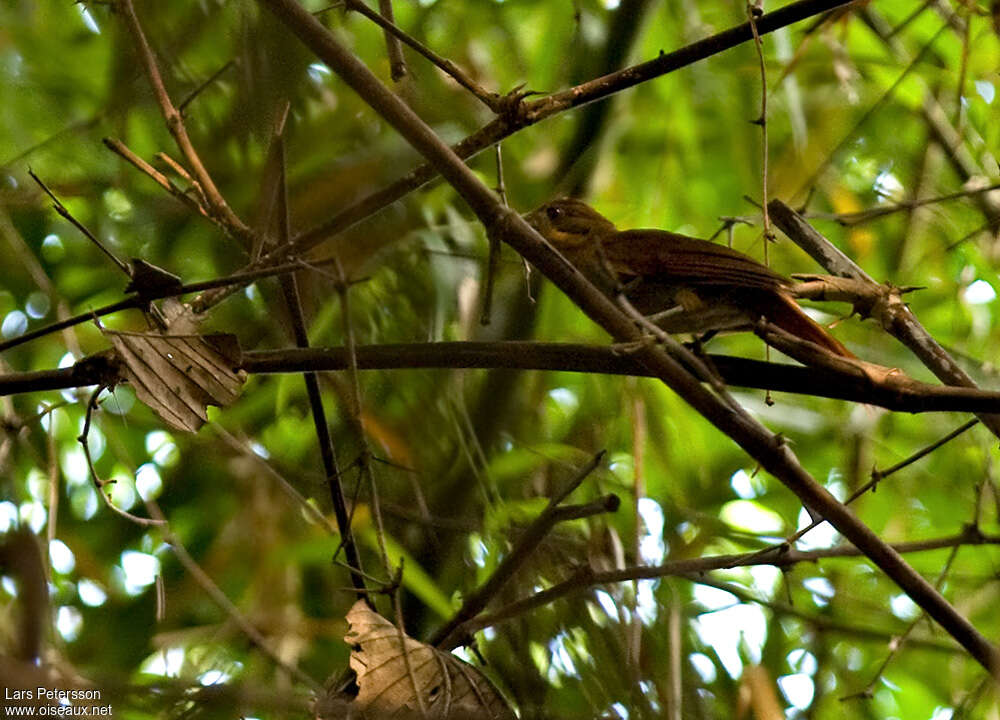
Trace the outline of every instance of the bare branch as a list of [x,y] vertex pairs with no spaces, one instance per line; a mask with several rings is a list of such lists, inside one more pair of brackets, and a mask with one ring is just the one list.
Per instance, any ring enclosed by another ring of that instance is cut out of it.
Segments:
[[211,217],[208,211],[202,203],[178,187],[168,178],[134,153],[120,141],[111,137],[103,139],[103,143],[113,152],[121,157],[148,176],[155,182],[176,198],[189,207],[205,217]]
[[561,500],[595,470],[605,455],[603,451],[595,456],[592,462],[583,468],[565,490],[554,495],[544,511],[536,517],[524,531],[512,549],[503,559],[489,578],[465,599],[461,608],[431,636],[427,643],[445,649],[450,649],[466,642],[466,635],[459,633],[459,629],[479,614],[510,580],[556,524],[565,521],[617,510],[620,503],[618,496],[609,495],[584,505],[560,506]]
[[[871,313],[884,329],[903,343],[942,381],[951,385],[973,388],[978,387],[970,376],[960,367],[950,355],[924,328],[896,292],[884,294],[884,302],[878,303],[871,309]],[[855,263],[806,222],[800,215],[776,198],[770,204],[771,213],[777,225],[794,241],[829,271],[836,275],[855,279],[876,286],[876,282]],[[996,435],[1000,438],[1000,415],[978,414],[979,419]]]
[[[396,35],[386,30],[385,37],[390,64],[390,70],[392,79],[397,82],[407,75],[407,69],[403,55],[399,39]],[[379,4],[381,16],[390,24],[394,26],[395,22],[393,9],[392,0],[379,0]]]
[[[752,39],[753,35],[749,23],[744,23],[643,63],[637,64],[528,103],[522,103],[516,93],[511,98],[511,105],[501,116],[450,148],[459,158],[468,159],[516,132],[567,110],[606,98],[616,93],[728,50]],[[278,248],[260,262],[266,263],[280,262],[288,253],[303,252],[372,215],[433,179],[439,173],[433,164],[428,163],[416,168],[392,184],[360,200],[320,225],[297,235],[288,247]],[[835,7],[848,4],[854,0],[799,0],[755,20],[758,33],[764,35]],[[231,293],[233,289],[221,289],[206,294],[191,303],[198,313],[212,306]]]
[[[464,634],[471,635],[487,627],[491,627],[547,605],[560,598],[598,586],[644,579],[654,579],[668,577],[685,577],[702,583],[704,573],[738,567],[768,565],[785,568],[804,562],[812,563],[824,559],[855,557],[863,555],[857,548],[847,546],[811,551],[799,551],[782,546],[777,546],[766,551],[706,557],[669,562],[656,566],[636,566],[605,572],[596,572],[588,567],[581,568],[568,579],[545,590],[512,603],[494,613],[480,616],[465,623],[459,630]],[[1000,545],[1000,536],[985,536],[977,532],[966,531],[955,535],[914,543],[902,543],[891,546],[899,553],[914,553],[968,545]]]
[[[1000,392],[952,386],[929,385],[910,380],[897,383],[893,375],[880,385],[852,365],[845,369],[806,367],[720,355],[706,356],[727,385],[854,401],[909,413],[953,411],[986,412],[1000,408]],[[617,347],[511,341],[507,342],[450,342],[358,346],[355,351],[359,370],[434,368],[543,370],[641,376],[653,376],[634,356],[634,350]],[[252,351],[243,354],[241,368],[248,373],[274,374],[346,370],[350,361],[346,347]],[[0,375],[0,396],[92,385],[103,381],[107,359],[101,354],[79,360],[72,368]]]
[[[534,264],[594,320],[620,342],[633,343],[643,338],[633,322],[557,253],[519,215],[501,205],[496,197],[442,140],[406,105],[375,77],[368,68],[294,0],[259,0],[332,70],[433,165],[470,206],[490,234],[495,234]],[[895,551],[822,486],[801,465],[784,441],[755,420],[731,409],[658,346],[645,346],[636,351],[636,358],[698,412],[728,436],[798,496],[807,508],[826,519],[876,564],[992,674],[1000,674],[1000,650],[985,637]]]
[[53,209],[61,216],[73,225],[124,273],[127,277],[131,278],[132,274],[127,264],[114,255],[85,225],[76,219],[55,195],[37,175],[29,169],[28,172],[30,176],[53,202]]
[[181,113],[174,107],[165,86],[154,56],[145,36],[131,0],[119,0],[118,6],[135,44],[139,57],[150,83],[167,127],[206,197],[212,214],[240,241],[249,247],[252,234],[250,230],[231,209],[221,194],[201,160],[188,135]]
[[[360,555],[355,543],[341,481],[341,473],[328,424],[316,374],[312,372],[304,372],[303,377],[308,397],[323,466],[346,559],[353,587],[372,605],[364,580]],[[270,152],[275,156],[279,174],[277,204],[279,240],[287,240],[290,224],[285,167],[284,128],[288,107],[287,103],[280,112],[272,135]],[[281,275],[281,286],[290,316],[292,333],[297,346],[301,348],[308,348],[309,342],[295,274]]]
[[97,399],[99,395],[106,387],[98,386],[91,395],[87,404],[83,429],[77,439],[82,448],[94,488],[108,509],[123,518],[141,527],[158,526],[164,524],[164,520],[139,517],[119,507],[113,503],[105,489],[107,485],[113,484],[115,480],[104,480],[99,477],[93,462],[89,447],[89,433],[93,410],[97,408]]

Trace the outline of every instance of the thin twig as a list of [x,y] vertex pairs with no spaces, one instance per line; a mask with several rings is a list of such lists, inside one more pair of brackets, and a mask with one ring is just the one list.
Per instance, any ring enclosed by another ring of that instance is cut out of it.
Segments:
[[210,86],[227,71],[238,64],[235,59],[230,59],[195,88],[179,103],[177,108],[183,117],[186,113],[187,107],[206,89]]
[[[951,124],[944,110],[937,101],[932,89],[921,82],[924,98],[921,108],[922,117],[935,141],[940,145],[952,165],[963,180],[967,181],[987,175],[967,147],[959,130]],[[901,62],[905,62],[908,57],[905,47],[893,33],[892,29],[883,17],[877,13],[873,7],[869,6],[861,9],[859,16]],[[983,193],[974,196],[992,228],[996,228],[1000,222],[1000,200],[995,193]],[[946,20],[951,27],[955,27],[956,16],[952,13],[946,13]],[[936,9],[941,7],[940,3],[932,3]]]
[[[494,112],[499,112],[502,108],[500,94],[486,91],[473,80],[471,76],[451,61],[439,55],[396,26],[390,17],[386,16],[384,12],[380,15],[368,7],[363,0],[344,0],[346,9],[360,13],[384,29],[386,36],[403,42],[424,57],[467,90]],[[380,9],[382,4],[384,0],[380,0]]]
[[[8,213],[0,211],[0,236],[9,244],[10,262],[15,262],[25,269],[36,285],[53,303],[58,323],[69,319],[69,306],[32,249],[28,247],[23,236],[14,225]],[[65,345],[75,358],[80,358],[84,355],[75,334],[67,330],[63,335]],[[4,366],[0,364],[0,370],[7,370]],[[2,457],[0,457],[0,465],[2,465]]]
[[949,254],[957,248],[982,233],[989,231],[995,232],[1000,226],[1000,216],[988,219],[982,224],[967,233],[960,238],[947,244],[943,249],[945,254]]
[[323,687],[308,674],[296,666],[286,662],[261,633],[240,611],[208,574],[192,557],[180,539],[172,530],[157,503],[147,499],[146,504],[161,529],[164,540],[180,563],[196,583],[255,646],[280,668],[307,686],[314,692],[320,691]]
[[154,56],[135,11],[132,0],[118,0],[118,8],[133,39],[139,56],[168,129],[206,197],[212,216],[216,217],[235,237],[249,248],[252,238],[252,232],[233,211],[223,197],[209,174],[188,135],[181,113],[174,107],[165,86]]
[[900,34],[914,23],[934,2],[934,0],[924,0],[921,4],[913,8],[913,10],[896,25],[892,28],[890,33],[885,37],[890,40]]
[[984,187],[972,188],[942,195],[910,201],[892,203],[864,210],[846,213],[829,213],[809,211],[801,214],[808,219],[817,219],[833,221],[843,226],[854,227],[898,212],[915,210],[926,206],[969,197],[973,197],[1000,189],[1000,183],[994,183]]
[[[731,396],[724,381],[720,378],[715,369],[652,322],[635,308],[623,292],[619,292],[616,299],[624,312],[641,328],[646,332],[676,360],[692,370],[696,377],[710,386],[721,399],[736,413],[746,413],[745,409]],[[648,342],[644,338],[640,343]]]
[[[304,372],[303,376],[312,415],[318,444],[341,540],[340,545],[343,549],[349,566],[352,585],[374,609],[362,575],[363,568],[353,534],[342,487],[341,475],[332,441],[316,374],[312,372]],[[271,151],[277,156],[276,164],[280,173],[277,208],[279,241],[285,241],[290,235],[290,224],[283,134],[288,105],[279,114],[271,140]],[[281,285],[291,320],[293,336],[298,347],[307,348],[309,344],[295,273],[281,275]]]
[[5,161],[0,161],[0,171],[9,173],[13,167],[29,156],[60,140],[67,135],[88,130],[97,125],[108,115],[112,113],[110,104],[104,105],[103,110],[88,118],[70,123],[39,141],[27,147]]
[[95,490],[101,498],[108,509],[129,521],[143,527],[158,526],[164,524],[161,520],[139,517],[115,505],[103,488],[109,484],[113,484],[115,480],[102,480],[97,473],[89,448],[89,432],[93,410],[97,408],[97,399],[100,393],[104,390],[104,386],[98,386],[91,395],[87,403],[83,429],[77,439],[81,445]]
[[[921,611],[915,619],[908,625],[904,631],[895,637],[889,644],[889,651],[865,688],[859,692],[840,698],[842,702],[856,698],[865,699],[873,696],[876,685],[880,683],[885,671],[895,657],[897,657],[912,633],[920,623],[926,619],[926,613]],[[941,587],[956,558],[961,545],[957,545],[952,547],[935,583],[935,587]]]
[[534,519],[488,579],[465,599],[461,608],[428,639],[428,643],[447,650],[462,643],[462,638],[456,635],[456,630],[480,613],[514,575],[556,524],[563,521],[593,514],[617,510],[619,502],[616,496],[610,495],[588,505],[574,506],[562,506],[558,503],[577,487],[597,468],[604,456],[603,450],[572,479],[568,486],[551,498],[545,510]]
[[955,91],[955,119],[954,124],[960,131],[964,120],[964,91],[967,79],[969,54],[970,50],[970,30],[971,26],[968,6],[963,2],[959,2],[959,7],[965,10],[964,29],[961,33],[961,51],[959,71]]
[[128,265],[111,252],[92,232],[72,215],[69,211],[46,185],[30,168],[28,172],[30,176],[49,197],[53,202],[53,209],[61,216],[68,221],[75,227],[115,264],[127,277],[132,278],[132,272]]
[[[873,628],[841,622],[830,618],[828,614],[813,614],[798,609],[791,604],[767,600],[733,582],[725,582],[701,575],[686,577],[693,583],[722,590],[733,595],[739,603],[752,603],[767,608],[778,615],[797,618],[805,622],[818,631],[851,635],[884,644],[891,643],[895,636],[890,632],[881,628]],[[954,645],[931,638],[919,638],[912,641],[913,647],[936,652],[941,652],[955,655],[960,652]]]
[[574,476],[564,487],[559,490],[550,498],[547,509],[552,510],[559,505],[574,491],[579,487],[586,478],[590,476],[603,462],[606,456],[606,450],[601,450],[594,455],[589,463],[580,468]]
[[[642,396],[633,392],[630,415],[632,431],[633,479],[633,503],[634,527],[632,555],[638,561],[642,559],[642,540],[645,518],[641,510],[641,503],[646,494],[645,471],[646,409]],[[632,584],[632,596],[628,599],[629,613],[628,633],[626,637],[627,655],[633,693],[639,689],[642,676],[641,671],[643,621],[639,613],[640,593],[640,580],[635,580]]]
[[176,198],[205,217],[211,218],[207,208],[197,199],[182,190],[171,180],[133,152],[120,141],[114,138],[107,137],[103,139],[104,145],[145,174]]
[[[766,66],[763,51],[763,44],[757,29],[756,18],[763,13],[763,0],[756,0],[747,3],[747,17],[753,36],[756,53],[758,59],[761,88],[761,107],[759,119],[754,122],[761,127],[761,177],[763,240],[763,264],[770,267],[770,245],[774,238],[767,207],[769,195],[768,191],[769,141],[767,107],[768,92]],[[769,392],[766,392],[764,401],[769,407],[774,402]],[[765,344],[765,359],[770,360],[771,347]]]
[[[765,565],[786,568],[802,563],[811,563],[826,559],[860,557],[864,554],[852,546],[840,546],[833,548],[805,551],[790,549],[770,548],[768,555],[760,552],[714,556],[667,562],[656,566],[635,566],[604,572],[596,572],[588,566],[582,567],[566,580],[542,591],[516,601],[492,613],[481,615],[464,623],[454,634],[469,636],[487,627],[492,627],[547,605],[560,598],[598,586],[644,579],[655,579],[669,577],[686,577],[700,583],[706,573],[718,570]],[[965,545],[1000,545],[1000,536],[988,536],[967,530],[958,534],[924,541],[894,544],[893,549],[902,554],[924,552]]]
[[421,690],[415,674],[406,641],[407,637],[403,617],[401,598],[402,577],[404,570],[403,560],[401,558],[396,580],[394,584],[395,588],[392,594],[393,607],[396,623],[399,651],[403,658],[406,672],[411,684],[412,695],[417,701],[420,717],[424,718],[428,717],[424,694]]
[[497,184],[495,188],[501,202],[504,206],[509,206],[504,175],[504,170],[502,150],[502,144],[498,143],[494,146],[494,150]]
[[280,473],[264,458],[259,455],[244,442],[234,436],[219,424],[214,423],[210,426],[230,447],[239,452],[259,466],[295,504],[306,516],[332,536],[339,535],[337,528],[331,523],[327,516],[323,513],[301,493]]
[[365,431],[362,413],[362,397],[356,355],[356,344],[350,307],[349,286],[342,267],[338,262],[335,266],[340,277],[336,287],[339,298],[345,342],[349,363],[347,370],[351,399],[349,411],[354,419],[354,424],[358,434],[359,451],[358,462],[360,474],[368,485],[371,501],[372,515],[374,519],[378,546],[384,569],[390,576],[394,575],[385,544],[385,529],[381,511],[379,491],[371,465],[371,452]]
[[903,469],[909,465],[921,459],[945,444],[956,438],[979,423],[975,418],[965,423],[930,445],[912,454],[907,458],[883,471],[872,470],[873,479],[877,476],[877,480],[879,481]]
[[120,301],[55,322],[19,336],[0,342],[0,352],[55,332],[110,314],[124,310],[142,308],[151,300],[171,297],[223,287],[244,287],[255,280],[287,274],[299,270],[321,272],[320,268],[337,263],[335,256],[307,262],[297,260],[279,265],[263,267],[208,280],[185,284],[175,287],[153,288],[144,292],[142,299],[137,295],[132,295]]
[[[499,262],[501,254],[501,244],[498,238],[489,237],[488,242],[488,256],[485,268],[485,282],[483,294],[480,324],[486,326],[490,324],[495,278],[499,268]],[[497,184],[495,189],[504,205],[508,205],[504,178],[501,146],[499,142],[495,147],[495,153]]]
[[[885,471],[872,470],[870,480],[856,490],[844,501],[845,505],[850,505],[869,491],[874,491],[882,480],[924,457],[931,452],[949,442],[977,424],[979,420],[973,420],[966,423],[929,446],[918,451]],[[806,526],[785,539],[782,543],[762,550],[757,553],[762,556],[792,546],[800,539],[824,522],[823,520],[814,520]]]
[[155,157],[166,165],[187,182],[193,192],[198,196],[200,203],[203,207],[209,207],[210,204],[201,186],[198,182],[181,163],[175,160],[167,153],[162,151],[156,153]]
[[[387,30],[384,32],[390,64],[390,72],[392,80],[397,82],[407,75],[407,70],[399,38]],[[395,22],[392,0],[379,0],[380,14],[386,21],[394,26]],[[364,0],[357,0],[356,5]]]
[[[49,425],[45,434],[46,444],[46,461],[49,487],[47,501],[46,546],[51,548],[51,543],[56,539],[59,520],[60,499],[63,488],[60,483],[60,466],[56,441],[56,423],[51,421],[51,415],[54,407],[46,407],[43,412],[50,417]],[[0,467],[6,466],[6,462],[0,450]],[[50,557],[46,553],[46,558]],[[11,415],[8,411],[7,416]]]
[[768,188],[769,138],[768,130],[767,77],[762,41],[757,29],[756,18],[761,12],[761,7],[748,1],[747,8],[747,17],[753,36],[755,50],[758,60],[761,85],[761,104],[760,117],[753,122],[761,127],[761,150],[762,176],[761,180],[763,229],[764,243],[764,264],[769,266],[769,246],[773,238],[767,206],[769,197]]

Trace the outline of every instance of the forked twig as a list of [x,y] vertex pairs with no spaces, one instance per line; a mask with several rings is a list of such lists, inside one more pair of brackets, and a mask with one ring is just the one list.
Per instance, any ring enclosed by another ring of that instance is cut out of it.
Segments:
[[182,115],[173,104],[166,89],[156,61],[135,11],[132,0],[118,0],[118,7],[133,40],[165,122],[180,151],[205,195],[211,213],[229,232],[248,246],[252,243],[252,232],[229,206],[209,174],[188,135]]
[[[908,347],[926,367],[932,371],[941,381],[952,385],[976,388],[976,383],[955,361],[951,356],[925,329],[909,308],[898,296],[894,297],[890,294],[883,303],[877,304],[871,313],[882,327]],[[876,285],[872,278],[792,209],[776,198],[769,203],[772,216],[784,233],[832,274]],[[1000,438],[1000,414],[976,413],[980,420],[996,435]]]
[[[776,547],[768,548],[768,554],[758,551],[740,554],[711,556],[671,561],[655,566],[635,566],[598,573],[588,565],[578,569],[567,579],[551,587],[515,601],[491,613],[480,615],[464,623],[460,630],[463,635],[470,635],[488,627],[492,627],[550,604],[558,599],[599,586],[643,579],[682,577],[695,582],[712,584],[705,574],[718,570],[728,570],[736,567],[771,566],[786,568],[801,563],[814,563],[820,560],[830,558],[860,557],[864,554],[853,546],[844,545],[831,548],[808,551],[800,551]],[[1000,545],[1000,536],[986,536],[966,530],[958,534],[925,541],[893,544],[893,549],[902,554],[923,552],[966,545]],[[936,645],[938,649],[952,649],[951,645]],[[751,601],[761,603],[759,599],[751,597]]]
[[110,150],[124,159],[146,175],[176,198],[203,216],[211,218],[208,210],[200,201],[178,187],[171,180],[133,152],[122,142],[114,138],[107,137],[103,139],[104,145]]
[[538,547],[540,543],[556,524],[563,521],[616,510],[620,500],[613,494],[586,505],[572,506],[560,506],[561,502],[589,476],[602,462],[606,452],[602,450],[593,457],[562,490],[552,496],[544,511],[534,519],[488,579],[465,599],[461,608],[428,639],[428,644],[447,649],[457,646],[462,640],[457,633],[465,624],[483,610]]
[[[974,420],[966,423],[927,447],[923,448],[902,461],[884,471],[879,471],[873,468],[870,480],[852,493],[849,497],[844,500],[844,505],[850,505],[869,491],[874,491],[882,480],[924,457],[931,452],[949,442],[977,424],[979,420]],[[751,557],[759,556],[763,557],[776,553],[784,553],[800,539],[826,521],[821,519],[812,521],[805,527],[800,529],[780,543],[756,552]]]
[[[841,702],[857,699],[868,699],[873,697],[875,688],[882,678],[887,668],[902,649],[917,626],[926,619],[926,612],[921,611],[915,619],[910,622],[903,632],[893,637],[889,644],[889,651],[867,685],[861,690],[840,698]],[[935,583],[935,587],[940,588],[943,584],[957,556],[960,546],[955,544],[949,554]]]

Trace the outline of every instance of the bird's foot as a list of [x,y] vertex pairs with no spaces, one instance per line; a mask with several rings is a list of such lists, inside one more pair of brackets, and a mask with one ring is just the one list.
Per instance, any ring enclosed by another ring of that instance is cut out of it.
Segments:
[[658,343],[658,338],[652,334],[644,334],[641,338],[629,342],[612,344],[611,349],[614,354],[624,356],[633,354]]

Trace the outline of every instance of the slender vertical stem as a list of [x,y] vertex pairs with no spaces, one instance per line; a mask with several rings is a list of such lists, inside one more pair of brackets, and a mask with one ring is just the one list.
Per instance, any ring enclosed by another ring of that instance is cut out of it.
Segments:
[[[362,595],[368,604],[372,605],[366,587],[360,557],[354,540],[341,480],[341,474],[329,429],[316,373],[307,371],[303,376],[309,400],[323,465],[338,527],[353,587]],[[279,241],[286,242],[290,234],[290,224],[285,167],[283,129],[288,107],[285,112],[280,113],[272,140],[274,150],[277,155],[280,176],[278,189]],[[292,321],[292,327],[297,347],[307,348],[309,344],[295,273],[281,275],[281,286]]]
[[[392,79],[397,82],[407,75],[408,73],[402,51],[402,47],[399,39],[393,34],[387,30],[384,30],[385,39],[390,63],[390,70]],[[382,17],[390,23],[395,24],[395,21],[392,0],[379,0],[379,9]]]

